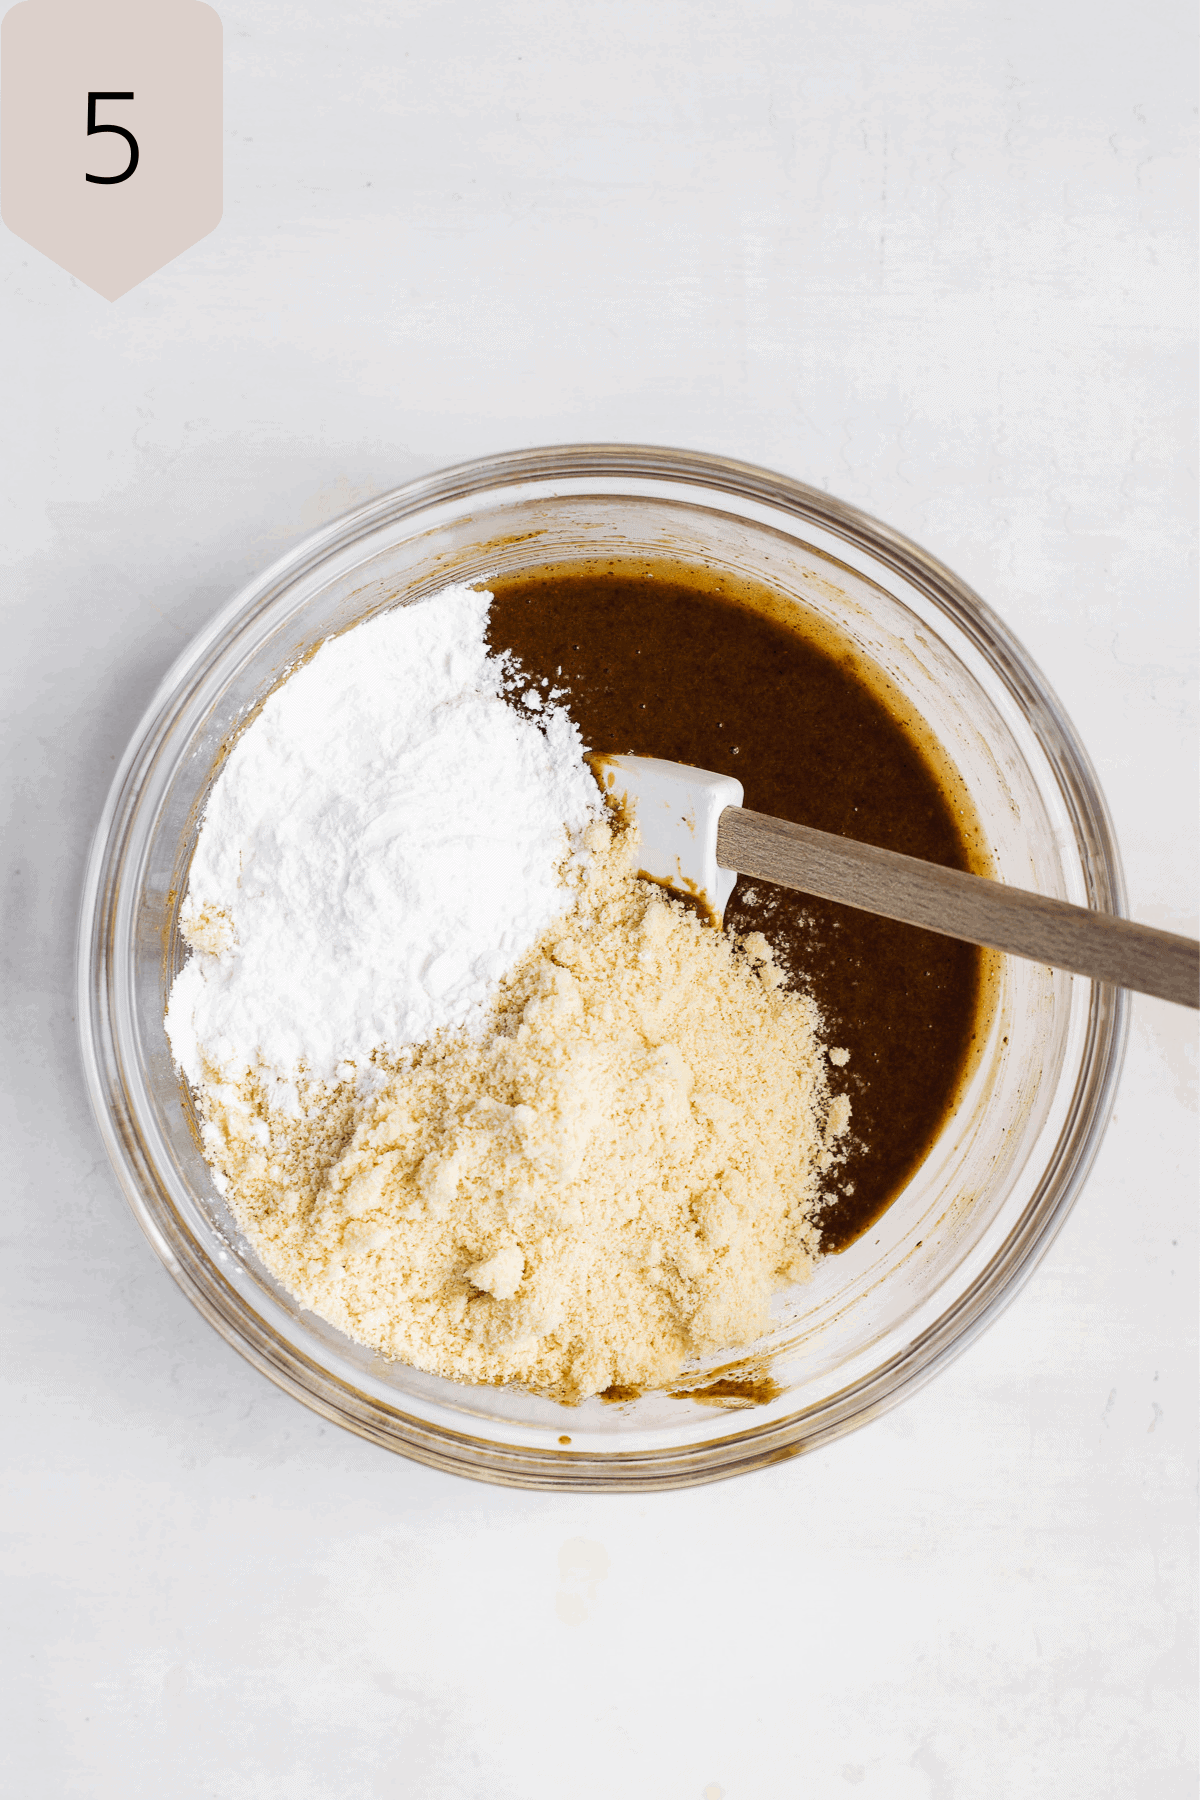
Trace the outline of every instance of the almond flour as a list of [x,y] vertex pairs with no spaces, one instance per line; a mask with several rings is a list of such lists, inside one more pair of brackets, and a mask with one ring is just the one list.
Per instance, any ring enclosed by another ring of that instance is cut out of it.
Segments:
[[459,1381],[526,1384],[572,1402],[612,1387],[647,1387],[671,1381],[688,1359],[750,1342],[767,1328],[772,1292],[811,1273],[824,1180],[840,1158],[850,1120],[847,1100],[830,1101],[816,1009],[805,996],[787,991],[762,933],[738,945],[632,873],[633,833],[598,821],[585,832],[588,857],[564,871],[566,911],[499,983],[484,1030],[444,1028],[421,1043],[377,1049],[368,1084],[360,1071],[323,1081],[295,1071],[295,1105],[271,1104],[271,1076],[206,1065],[199,1086],[206,1152],[237,1218],[269,1271],[307,1308],[386,1356]]

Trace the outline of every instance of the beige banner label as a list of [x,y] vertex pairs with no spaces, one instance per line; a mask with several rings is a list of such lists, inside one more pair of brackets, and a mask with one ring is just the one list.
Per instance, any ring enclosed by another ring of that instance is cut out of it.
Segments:
[[222,212],[222,31],[217,12],[200,0],[25,0],[4,15],[0,31],[0,212],[10,230],[110,300],[115,300],[216,228]]

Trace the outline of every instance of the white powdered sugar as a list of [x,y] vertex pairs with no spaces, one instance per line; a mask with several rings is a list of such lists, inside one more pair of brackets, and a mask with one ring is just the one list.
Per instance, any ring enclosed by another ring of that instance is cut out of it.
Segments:
[[327,642],[270,697],[233,749],[210,797],[192,864],[182,921],[194,954],[172,985],[166,1025],[176,1059],[191,1081],[257,1072],[286,1104],[298,1072],[324,1081],[362,1068],[375,1050],[425,1041],[440,1028],[479,1024],[498,983],[571,902],[563,877],[564,859],[583,856],[581,834],[603,809],[576,727],[551,694],[516,702],[512,667],[486,649],[485,630],[492,595],[456,585],[428,599],[398,608]]

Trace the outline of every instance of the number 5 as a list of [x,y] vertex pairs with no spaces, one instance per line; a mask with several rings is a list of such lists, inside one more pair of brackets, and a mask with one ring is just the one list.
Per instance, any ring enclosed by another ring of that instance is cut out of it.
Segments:
[[130,147],[130,159],[125,170],[117,175],[100,176],[87,173],[85,178],[88,182],[100,184],[115,184],[127,180],[137,169],[139,158],[138,144],[131,132],[115,124],[97,124],[95,114],[97,100],[134,100],[134,93],[97,92],[89,91],[88,102],[87,134],[112,133],[124,138]]

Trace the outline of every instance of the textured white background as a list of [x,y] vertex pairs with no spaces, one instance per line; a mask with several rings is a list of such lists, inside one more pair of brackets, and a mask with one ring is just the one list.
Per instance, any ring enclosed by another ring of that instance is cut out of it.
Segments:
[[1116,1122],[1069,1225],[1023,1296],[967,1357],[902,1410],[824,1453],[729,1485],[646,1499],[545,1498],[446,1479],[357,1442],[283,1397],[220,1342],[171,1284],[125,1209],[88,1116],[75,1049],[71,946],[83,856],[112,768],[161,672],[220,601],[296,538],[360,498],[450,461],[519,445],[597,437],[681,444],[745,456],[828,488],[925,542],[1004,614],[1050,676],[1090,746],[1118,822],[1135,916],[1195,929],[1192,475],[1192,9],[1181,0],[419,0],[225,4],[227,209],[219,231],[113,306],[2,233],[6,651],[9,1151],[3,1313],[7,1333],[6,1758],[15,1795],[128,1800],[792,1800],[971,1800],[1194,1795],[1195,1052],[1190,1016],[1139,1000]]

